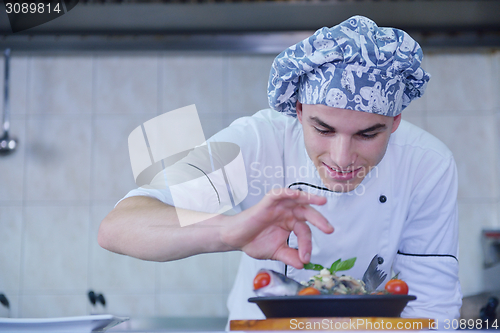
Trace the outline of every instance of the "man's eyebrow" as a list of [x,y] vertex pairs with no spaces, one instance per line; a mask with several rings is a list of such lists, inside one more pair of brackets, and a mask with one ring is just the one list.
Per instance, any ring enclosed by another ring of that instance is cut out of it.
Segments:
[[310,117],[310,120],[323,127],[330,131],[335,131],[334,127],[331,126],[327,124],[317,117]]
[[[379,123],[367,128],[356,132],[357,135],[369,132],[376,131],[374,130],[386,129],[387,125]],[[310,117],[310,120],[330,131],[335,131],[335,128],[327,124],[317,117]]]
[[366,129],[361,130],[356,133],[357,134],[361,134],[374,131],[377,130],[382,130],[386,129],[387,126],[384,124],[378,123],[380,124],[376,124]]

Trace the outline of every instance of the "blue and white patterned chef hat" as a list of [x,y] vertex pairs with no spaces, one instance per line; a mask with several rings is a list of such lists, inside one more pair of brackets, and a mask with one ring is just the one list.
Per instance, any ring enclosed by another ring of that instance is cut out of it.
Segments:
[[389,116],[397,116],[413,100],[422,96],[431,76],[420,67],[423,55],[420,45],[405,32],[399,29],[378,27],[372,20],[361,16],[354,16],[336,26],[317,30],[314,35],[285,50],[276,57],[272,66],[268,86],[268,97],[271,108],[292,116],[296,116],[296,103],[297,99],[304,104],[320,104],[340,108],[357,110]]

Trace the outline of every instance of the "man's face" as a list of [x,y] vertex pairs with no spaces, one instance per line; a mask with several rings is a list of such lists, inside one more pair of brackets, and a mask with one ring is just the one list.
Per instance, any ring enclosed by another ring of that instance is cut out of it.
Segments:
[[315,165],[324,184],[329,189],[336,192],[348,192],[354,190],[362,181],[369,171],[381,161],[386,151],[390,135],[398,128],[402,116],[391,117],[364,112],[336,108],[324,105],[314,105],[302,104],[297,102],[297,116],[303,126],[304,138],[307,153]]

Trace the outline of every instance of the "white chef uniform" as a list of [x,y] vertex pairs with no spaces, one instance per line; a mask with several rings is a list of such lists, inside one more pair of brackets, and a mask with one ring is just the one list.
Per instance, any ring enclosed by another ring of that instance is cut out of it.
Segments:
[[[391,135],[386,153],[379,165],[371,171],[354,191],[343,193],[327,191],[305,149],[302,126],[296,119],[266,108],[251,117],[241,118],[211,138],[209,142],[234,142],[241,148],[247,176],[248,196],[237,206],[237,211],[246,209],[259,202],[270,189],[287,187],[301,190],[327,197],[327,204],[314,207],[326,217],[336,230],[328,236],[311,225],[313,246],[311,257],[311,262],[328,266],[336,260],[357,257],[356,266],[344,273],[360,279],[376,253],[384,259],[379,268],[388,274],[388,279],[395,273],[409,285],[409,294],[418,296],[416,301],[410,301],[401,317],[446,319],[458,318],[462,297],[458,276],[458,228],[456,202],[457,186],[456,166],[452,154],[444,144],[425,131],[403,120],[398,129]],[[255,304],[248,303],[247,299],[254,296],[252,282],[259,268],[268,268],[285,273],[285,264],[269,260],[257,260],[243,254],[236,280],[228,300],[230,319],[260,319],[265,317]],[[139,189],[130,192],[126,197],[137,195],[151,196],[173,205],[168,190]],[[286,274],[299,281],[305,281],[316,272],[286,266]],[[197,207],[186,207],[194,210],[217,211],[216,207],[206,207],[207,202],[218,202],[208,198]],[[297,247],[297,240],[293,232],[288,240],[291,247]],[[185,165],[176,171],[185,170]]]

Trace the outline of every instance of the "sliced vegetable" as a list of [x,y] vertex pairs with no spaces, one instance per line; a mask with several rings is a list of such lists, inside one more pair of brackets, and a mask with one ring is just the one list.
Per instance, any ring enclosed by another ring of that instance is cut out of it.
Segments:
[[253,281],[254,290],[256,290],[264,287],[270,284],[271,278],[269,274],[265,272],[261,272],[256,275]]
[[298,292],[298,295],[319,295],[322,293],[319,290],[313,287],[307,287]]

